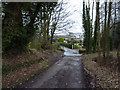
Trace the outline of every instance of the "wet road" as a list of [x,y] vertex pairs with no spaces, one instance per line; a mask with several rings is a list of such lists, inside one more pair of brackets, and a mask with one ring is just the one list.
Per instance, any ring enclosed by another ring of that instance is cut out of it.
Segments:
[[85,84],[83,77],[82,66],[80,56],[80,54],[78,54],[78,50],[73,50],[66,48],[64,48],[65,52],[64,53],[65,56],[60,60],[53,65],[47,70],[40,75],[37,76],[32,80],[23,85],[22,87],[31,88],[84,88],[86,87]]

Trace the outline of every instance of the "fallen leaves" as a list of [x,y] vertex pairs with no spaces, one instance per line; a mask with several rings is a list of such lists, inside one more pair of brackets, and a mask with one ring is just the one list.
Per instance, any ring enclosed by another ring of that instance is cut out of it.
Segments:
[[[44,70],[47,66],[48,68],[48,63],[52,62],[50,60],[49,62],[47,61],[51,59],[49,58],[47,60],[43,60],[42,62],[33,63],[30,65],[26,67],[22,67],[6,74],[3,74],[2,79],[2,84],[3,88],[9,88],[14,87],[19,84],[23,84],[21,83],[27,80],[31,77],[35,75],[37,73],[43,71],[43,68]],[[7,64],[15,66],[16,65],[21,63],[30,62],[37,60],[39,61],[40,58],[44,58],[43,59],[46,57],[50,57],[52,56],[56,59],[55,60],[57,59],[55,57],[60,54],[59,52],[59,54],[55,52],[50,53],[45,51],[37,51],[33,53],[27,53],[23,55],[18,56],[10,58],[8,57],[4,58],[3,63],[3,64]],[[50,58],[52,59],[54,58]]]
[[107,67],[103,66],[100,65],[92,60],[94,58],[96,58],[96,55],[93,54],[89,55],[91,54],[87,55],[83,55],[82,57],[83,61],[82,59],[84,66],[84,67],[87,73],[88,73],[92,76],[94,80],[91,81],[92,86],[95,87],[110,88],[119,88],[119,84],[118,81],[119,83],[118,72],[113,70],[112,72],[111,69]]

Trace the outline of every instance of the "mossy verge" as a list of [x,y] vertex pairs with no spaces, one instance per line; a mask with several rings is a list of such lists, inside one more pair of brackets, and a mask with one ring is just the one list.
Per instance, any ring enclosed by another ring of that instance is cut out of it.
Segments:
[[[15,88],[16,86],[21,84],[30,78],[37,74],[41,72],[48,67],[48,62],[49,61],[45,60],[39,65],[39,67],[33,70],[29,73],[18,74],[20,75],[16,76],[15,74],[15,77],[19,77],[20,78],[15,78],[11,80],[9,81],[11,82],[3,81],[2,87],[5,88]],[[22,69],[27,68],[29,69],[28,70],[28,72],[30,68],[28,67],[32,67],[33,65],[33,69],[34,67],[34,65],[37,66],[35,65],[37,64],[33,64],[31,66],[22,68],[20,69],[22,73]],[[14,73],[9,75],[13,75],[15,73],[19,73],[19,70],[18,72],[16,71],[15,71],[11,73]],[[6,76],[8,75],[4,75],[4,77]],[[39,63],[38,62],[38,64],[39,64]]]
[[23,68],[31,66],[33,64],[38,63],[44,61],[44,59],[43,58],[39,58],[39,59],[33,61],[29,61],[21,63],[15,64],[17,65],[12,65],[6,64],[2,65],[2,74],[6,74],[10,72],[12,72],[21,68]]
[[[85,71],[91,76],[92,76],[90,83],[93,89],[94,88],[105,88],[109,90],[111,88],[117,88],[119,87],[118,80],[119,82],[118,76],[118,72],[117,72],[114,70],[108,67],[109,66],[101,65],[98,61],[97,63],[96,59],[98,55],[99,54],[95,53],[93,54],[86,54],[81,56],[82,60],[82,62],[84,66]],[[109,61],[110,63],[110,59],[108,59]]]

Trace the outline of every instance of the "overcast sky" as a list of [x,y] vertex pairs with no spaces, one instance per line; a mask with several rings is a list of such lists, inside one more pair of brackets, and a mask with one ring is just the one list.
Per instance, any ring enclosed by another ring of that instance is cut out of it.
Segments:
[[[82,14],[83,10],[82,12],[83,6],[83,0],[64,0],[62,1],[66,3],[67,2],[69,2],[65,5],[66,13],[67,11],[73,14],[68,18],[68,19],[75,22],[72,26],[72,28],[68,30],[70,31],[68,32],[79,33],[83,33],[82,20]],[[91,6],[90,4],[91,8],[92,8],[92,0],[90,0],[90,2]],[[94,18],[95,16],[95,9],[94,11]],[[61,33],[64,34],[64,32]],[[62,0],[58,0],[60,1]]]
[[82,4],[81,0],[64,0],[62,1],[66,3],[67,2],[66,6],[65,4],[66,13],[67,11],[71,13],[71,16],[68,17],[69,20],[74,21],[74,25],[73,23],[72,28],[69,29],[70,32],[78,33],[82,33]]
[[[83,10],[82,12],[83,6],[83,0],[67,0],[63,0],[64,3],[68,2],[66,6],[65,5],[66,12],[69,11],[67,12],[71,11],[69,12],[73,14],[68,18],[68,19],[75,22],[72,26],[72,28],[68,30],[71,32],[76,33],[82,33],[83,35],[84,31],[83,33],[84,29],[83,31],[82,20],[82,14]],[[93,18],[93,26],[94,24],[96,13],[95,9],[96,3],[96,2],[94,2]],[[93,0],[90,0],[89,0],[90,4],[90,9],[91,7],[90,12],[90,16],[92,16],[92,10]],[[100,0],[100,6],[103,2],[104,3],[105,0]],[[116,2],[120,1],[120,0],[111,0],[112,2]],[[62,32],[62,34],[66,33],[67,32]],[[88,2],[88,0],[84,0],[86,2]],[[96,0],[94,0],[94,1],[98,1]],[[62,0],[58,0],[60,1]],[[106,0],[108,1],[110,0]]]
[[[67,0],[68,2],[68,6],[70,7],[66,9],[72,13],[72,15],[68,18],[75,22],[72,26],[72,29],[71,27],[70,32],[78,33],[82,33],[82,4],[81,0]],[[64,0],[65,2],[67,1],[65,0]]]

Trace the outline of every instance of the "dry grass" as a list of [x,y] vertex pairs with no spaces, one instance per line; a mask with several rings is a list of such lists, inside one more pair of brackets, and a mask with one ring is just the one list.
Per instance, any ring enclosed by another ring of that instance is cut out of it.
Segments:
[[83,55],[82,57],[84,66],[86,71],[90,74],[93,78],[91,82],[92,86],[95,87],[110,88],[118,88],[119,86],[119,82],[118,84],[119,79],[118,76],[118,72],[113,70],[111,72],[111,68],[109,68],[105,66],[103,66],[98,63],[92,60],[95,58],[97,58],[97,54],[95,53],[93,54]]
[[31,77],[35,75],[33,74],[35,74],[39,71],[40,71],[46,67],[47,67],[47,62],[45,61],[41,63],[38,63],[32,65],[32,66],[25,68],[23,68],[19,70],[13,71],[15,72],[10,72],[9,74],[5,75],[4,74],[2,79],[4,80],[2,80],[3,84],[3,88],[6,87],[8,88],[16,86],[16,85],[21,83],[25,81],[26,80],[27,80]]
[[[29,79],[29,78],[42,71],[47,67],[48,67],[48,66],[50,62],[50,61],[48,60],[53,59],[49,57],[53,56],[53,58],[56,57],[58,57],[56,56],[61,54],[57,52],[59,51],[47,50],[37,50],[33,49],[35,50],[30,50],[32,51],[25,54],[19,55],[12,57],[4,57],[3,60],[3,66],[6,65],[12,66],[13,67],[17,67],[14,70],[10,71],[9,71],[6,73],[2,75],[2,84],[3,88],[7,88],[14,87],[17,85],[18,85],[23,82]],[[28,63],[31,62],[33,63]],[[23,66],[20,66],[21,65]]]

